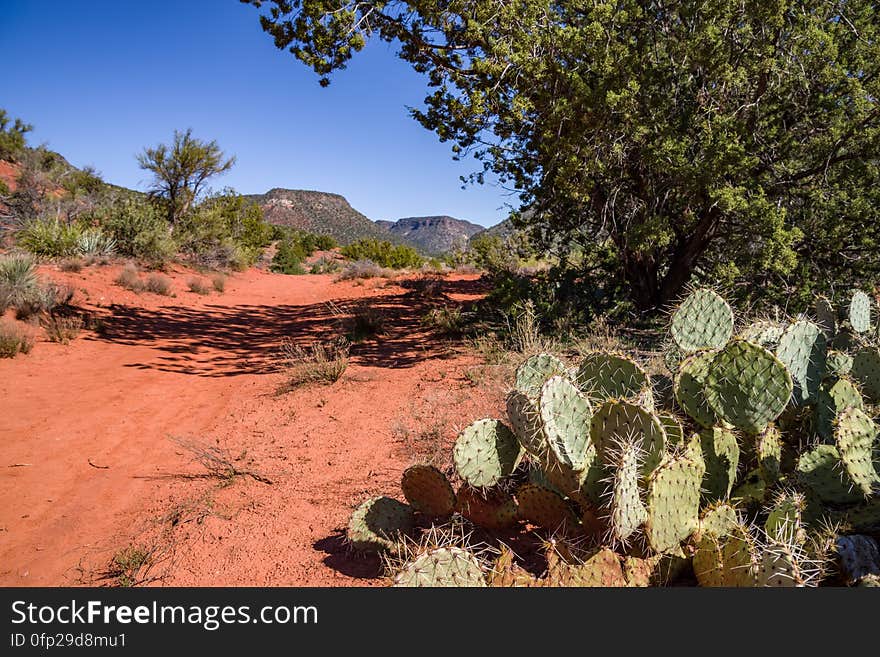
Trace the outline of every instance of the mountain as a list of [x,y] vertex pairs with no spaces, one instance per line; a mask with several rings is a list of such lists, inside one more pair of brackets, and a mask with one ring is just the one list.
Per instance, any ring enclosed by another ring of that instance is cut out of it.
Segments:
[[451,251],[457,246],[465,246],[472,235],[484,230],[483,227],[468,221],[447,216],[402,217],[395,222],[385,221],[376,221],[376,225],[387,231],[391,235],[407,243],[428,254],[441,254]]
[[339,242],[344,245],[365,237],[388,239],[387,231],[353,208],[342,195],[315,191],[275,188],[263,194],[245,196],[261,206],[266,221],[272,224],[289,226],[313,233],[331,235]]

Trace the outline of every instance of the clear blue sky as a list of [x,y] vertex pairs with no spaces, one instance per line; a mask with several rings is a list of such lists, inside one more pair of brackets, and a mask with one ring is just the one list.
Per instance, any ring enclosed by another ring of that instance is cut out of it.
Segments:
[[234,170],[214,182],[215,187],[231,186],[242,193],[260,193],[274,187],[313,189],[344,194],[353,206],[372,219],[394,219],[405,216],[447,214],[489,226],[507,217],[505,205],[516,201],[506,190],[490,185],[461,187],[460,177],[480,167],[475,161],[454,162],[449,148],[408,116],[406,106],[420,105],[427,89],[423,78],[394,56],[394,46],[375,41],[344,71],[335,74],[329,88],[320,88],[317,76],[287,52],[278,50],[259,25],[257,9],[234,0],[41,0],[3,0],[0,15],[0,61],[4,62],[0,107],[36,126],[29,143],[45,143],[77,166],[93,165],[108,182],[144,190],[149,178],[136,164],[135,155],[145,146],[170,140],[174,129],[192,128],[196,137],[217,140],[223,150],[238,156]]

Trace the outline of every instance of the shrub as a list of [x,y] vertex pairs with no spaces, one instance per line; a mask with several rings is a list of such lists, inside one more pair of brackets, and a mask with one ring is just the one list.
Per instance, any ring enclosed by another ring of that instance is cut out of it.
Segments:
[[286,379],[283,385],[279,388],[279,392],[288,392],[308,383],[319,383],[330,384],[340,379],[348,366],[349,344],[345,339],[338,339],[327,342],[314,342],[307,349],[298,345],[289,338],[285,338],[282,343],[281,354]]
[[36,255],[50,257],[61,257],[71,255],[77,252],[78,242],[82,235],[82,229],[76,224],[69,224],[55,217],[42,217],[27,222],[17,233],[16,238],[19,246]]
[[115,281],[116,284],[124,288],[132,291],[138,293],[142,292],[145,288],[144,282],[140,279],[137,266],[133,263],[127,263],[120,272]]
[[309,272],[311,274],[318,274],[333,273],[339,271],[341,267],[337,259],[332,257],[322,256],[315,261],[311,266]]
[[42,324],[50,341],[63,344],[67,344],[72,340],[78,336],[83,326],[83,319],[78,315],[57,315],[51,314],[44,319]]
[[159,274],[153,274],[148,277],[145,286],[146,291],[159,295],[168,296],[171,294],[171,280],[166,276]]
[[38,288],[35,262],[32,256],[25,254],[13,254],[0,257],[0,313],[8,307],[15,307],[34,296]]
[[283,227],[283,229],[278,231],[281,236],[276,253],[272,261],[272,271],[280,273],[298,275],[307,273],[302,263],[316,251],[321,250],[329,250],[336,247],[336,241],[330,236],[320,235]]
[[364,238],[343,247],[341,251],[343,255],[352,260],[358,260],[367,259],[383,267],[388,267],[393,269],[416,268],[421,266],[424,260],[413,247],[405,245],[395,245],[388,241],[384,241],[373,238]]
[[381,267],[370,260],[358,260],[347,264],[342,268],[336,280],[341,281],[379,277],[391,278],[394,275],[392,271]]
[[216,292],[221,293],[225,291],[226,281],[226,276],[221,273],[214,273],[211,278],[213,288]]
[[99,229],[91,228],[83,231],[77,240],[76,249],[80,255],[91,257],[106,257],[111,256],[115,253],[116,245],[115,239],[106,235]]
[[349,338],[352,342],[358,342],[372,336],[385,334],[387,322],[386,313],[366,302],[360,302],[354,308],[349,323],[349,328],[348,332]]
[[211,290],[207,283],[204,279],[196,278],[191,278],[188,282],[188,286],[189,290],[197,294],[202,295],[206,295],[210,294]]
[[33,334],[27,327],[23,326],[17,322],[0,317],[0,358],[13,358],[19,353],[29,353],[33,347],[34,339]]
[[464,322],[461,310],[457,307],[451,307],[433,308],[422,319],[423,324],[445,335],[452,336],[460,335],[463,330]]
[[83,267],[83,260],[80,258],[68,258],[59,263],[59,269],[64,272],[69,272],[76,273],[81,271]]
[[116,253],[124,256],[142,259],[154,263],[163,263],[173,257],[176,250],[167,224],[153,204],[141,198],[120,198],[99,218],[102,233],[114,239]]
[[30,296],[16,304],[16,318],[24,320],[46,313],[51,313],[70,304],[74,295],[74,289],[65,285],[59,285],[53,282],[43,285],[38,285]]

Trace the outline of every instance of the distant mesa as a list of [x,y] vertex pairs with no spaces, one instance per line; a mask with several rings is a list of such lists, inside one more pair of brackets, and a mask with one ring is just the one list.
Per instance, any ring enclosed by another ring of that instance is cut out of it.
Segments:
[[428,254],[442,254],[467,245],[469,239],[484,228],[469,221],[442,215],[438,216],[412,217],[402,218],[394,222],[377,220],[376,224],[382,227],[392,235],[397,237]]

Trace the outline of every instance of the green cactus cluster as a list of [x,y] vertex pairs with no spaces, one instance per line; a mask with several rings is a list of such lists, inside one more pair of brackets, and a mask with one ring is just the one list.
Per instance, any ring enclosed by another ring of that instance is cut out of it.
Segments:
[[[575,364],[553,354],[532,355],[516,369],[514,389],[506,397],[506,419],[479,419],[459,433],[452,450],[452,467],[446,473],[426,464],[406,469],[401,486],[408,505],[388,498],[372,498],[354,512],[349,528],[350,543],[359,550],[394,552],[401,540],[429,522],[464,522],[502,547],[496,559],[476,558],[468,545],[427,546],[406,558],[393,577],[395,585],[626,586],[690,582],[705,586],[813,586],[823,584],[873,584],[879,576],[876,553],[880,531],[880,430],[873,418],[880,413],[880,355],[874,301],[859,291],[838,302],[820,297],[812,317],[741,322],[718,292],[697,288],[671,313],[669,352],[661,360],[672,370],[649,373],[647,365],[620,352],[589,351]],[[544,537],[547,572],[535,574],[520,567],[505,542],[525,532]],[[449,477],[461,482],[456,492]]]

